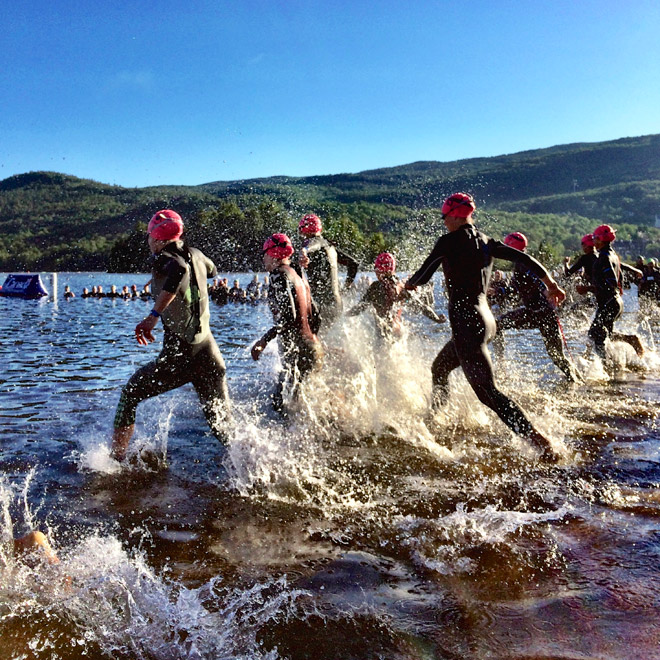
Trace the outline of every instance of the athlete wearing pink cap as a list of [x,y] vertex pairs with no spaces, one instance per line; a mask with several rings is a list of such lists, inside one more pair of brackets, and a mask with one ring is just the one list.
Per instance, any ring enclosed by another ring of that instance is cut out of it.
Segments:
[[564,257],[564,272],[566,276],[570,276],[581,270],[584,278],[588,284],[593,285],[593,269],[598,256],[595,247],[594,239],[592,234],[585,234],[581,240],[581,245],[583,253],[571,267],[570,262],[570,257]]
[[148,227],[148,242],[153,256],[151,280],[155,302],[150,314],[136,326],[135,333],[138,343],[145,346],[154,341],[153,331],[160,318],[164,326],[163,348],[156,359],[136,371],[123,389],[115,415],[112,454],[118,461],[125,457],[134,429],[137,406],[142,401],[192,382],[198,394],[206,419],[214,435],[221,441],[226,441],[229,405],[224,361],[210,329],[207,278],[217,276],[215,265],[200,251],[189,246],[182,240],[183,222],[176,212],[166,209],[153,215]]
[[308,283],[292,265],[291,260],[294,250],[288,235],[277,233],[270,236],[263,244],[263,263],[270,276],[268,298],[275,325],[252,346],[251,354],[254,360],[258,360],[268,343],[274,338],[278,338],[283,369],[272,397],[273,408],[282,415],[286,415],[283,393],[286,381],[292,381],[292,400],[297,399],[301,382],[311,371],[320,365],[322,357],[321,346],[316,334],[318,328],[317,315]]
[[168,209],[164,209],[153,215],[148,225],[147,233],[155,240],[166,241],[176,240],[180,238],[183,232],[183,222],[179,214],[174,211]]
[[505,245],[486,236],[474,227],[473,213],[476,207],[472,196],[466,193],[457,193],[447,198],[442,207],[443,217],[448,233],[439,238],[427,259],[405,284],[412,289],[429,281],[436,270],[442,265],[449,298],[448,308],[452,337],[436,357],[432,367],[433,389],[433,408],[443,405],[449,398],[449,374],[459,366],[481,402],[491,408],[510,429],[533,442],[541,451],[545,459],[554,461],[555,455],[548,440],[535,429],[520,407],[496,387],[487,342],[495,335],[496,323],[487,302],[486,295],[494,258],[499,258],[522,263],[546,284],[548,299],[559,303],[566,296],[545,268],[537,261],[525,253]]
[[316,214],[308,213],[300,219],[298,229],[303,238],[301,254],[299,258],[299,265],[305,269],[310,288],[315,302],[318,306],[320,325],[325,327],[331,324],[342,311],[342,300],[340,291],[338,266],[343,264],[347,269],[347,274],[344,286],[347,289],[351,287],[359,268],[359,262],[322,236],[322,222]]
[[[554,306],[550,304],[546,296],[547,287],[536,274],[521,262],[516,262],[508,289],[520,299],[521,306],[497,318],[497,331],[492,344],[496,354],[501,359],[504,354],[504,331],[508,329],[538,329],[543,339],[546,350],[552,360],[570,382],[580,382],[581,379],[565,351],[558,314]],[[504,237],[504,244],[524,252],[528,244],[526,236],[520,232],[513,232]]]
[[616,237],[616,232],[611,226],[603,224],[597,227],[593,233],[594,244],[599,253],[593,268],[593,284],[577,287],[580,293],[592,292],[596,295],[597,308],[595,317],[589,330],[589,336],[592,340],[596,351],[603,362],[607,356],[605,346],[608,338],[614,341],[622,341],[631,345],[638,355],[643,355],[644,350],[638,335],[625,335],[613,332],[614,323],[621,315],[623,310],[622,291],[622,270],[627,270],[640,279],[643,274],[637,269],[626,264],[622,264],[612,245]]
[[381,337],[398,336],[401,332],[401,320],[402,312],[401,305],[408,302],[412,303],[417,310],[432,320],[438,323],[446,322],[446,317],[438,314],[428,305],[421,301],[417,295],[412,296],[410,291],[406,290],[396,275],[396,259],[390,252],[382,252],[377,257],[373,266],[378,280],[371,284],[359,302],[347,312],[347,316],[354,316],[359,314],[369,307],[372,307],[375,313]]

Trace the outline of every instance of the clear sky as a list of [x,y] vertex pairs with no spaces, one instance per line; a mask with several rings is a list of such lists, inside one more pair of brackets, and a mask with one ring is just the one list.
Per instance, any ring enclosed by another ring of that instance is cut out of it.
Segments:
[[168,184],[190,184],[278,175],[299,176],[353,172],[426,160],[444,161],[501,154],[574,142],[592,142],[660,132],[660,0],[410,0],[325,0],[316,2],[291,0],[116,0],[96,3],[85,0],[0,0],[0,179],[28,171],[51,170],[129,187]]

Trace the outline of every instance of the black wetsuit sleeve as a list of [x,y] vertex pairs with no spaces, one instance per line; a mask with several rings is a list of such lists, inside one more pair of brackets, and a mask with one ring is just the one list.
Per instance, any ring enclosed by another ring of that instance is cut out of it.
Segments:
[[448,234],[439,238],[431,252],[422,265],[408,280],[407,285],[413,287],[425,284],[429,281],[441,264],[442,259],[445,255],[445,251],[448,246]]
[[346,267],[347,269],[347,274],[345,282],[345,287],[348,288],[352,285],[357,275],[359,268],[359,262],[351,256],[335,247],[337,254],[338,263]]
[[204,255],[204,262],[206,266],[207,270],[207,278],[213,278],[217,277],[218,273],[217,267],[215,265],[209,258]]
[[162,289],[172,294],[176,293],[182,280],[186,273],[186,268],[175,259],[166,255],[162,254],[157,257],[154,263],[154,268],[166,276]]
[[585,259],[583,254],[570,268],[565,265],[564,269],[565,275],[569,276],[572,275],[581,269],[585,267]]
[[495,258],[502,259],[520,264],[532,273],[541,279],[549,276],[549,273],[541,263],[526,253],[522,252],[495,240],[491,240],[488,244],[490,254]]

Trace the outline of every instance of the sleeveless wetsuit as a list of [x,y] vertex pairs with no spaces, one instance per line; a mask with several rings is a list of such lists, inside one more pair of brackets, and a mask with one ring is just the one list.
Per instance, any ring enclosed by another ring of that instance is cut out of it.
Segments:
[[523,306],[509,312],[500,317],[497,321],[497,331],[494,343],[497,352],[501,355],[503,348],[503,331],[507,329],[538,329],[541,334],[548,354],[554,363],[565,375],[567,379],[574,382],[578,380],[575,370],[565,353],[559,325],[559,318],[557,312],[548,301],[544,294],[546,287],[539,277],[532,272],[522,263],[516,263],[511,281],[511,288],[520,298]]
[[486,294],[494,257],[521,263],[539,277],[547,276],[547,272],[541,264],[528,255],[490,238],[479,231],[471,224],[467,223],[462,227],[439,238],[429,256],[416,273],[409,279],[408,284],[414,286],[426,283],[442,264],[449,299],[448,312],[453,336],[439,353],[432,366],[434,406],[445,403],[449,396],[448,379],[450,372],[460,366],[479,400],[493,410],[510,429],[524,436],[532,436],[535,432],[531,424],[519,406],[497,388],[494,382],[491,359],[487,349],[487,342],[494,336],[496,329],[495,320],[487,303]]
[[293,388],[292,399],[297,396],[301,381],[321,362],[322,356],[321,344],[312,330],[314,323],[311,294],[307,283],[292,266],[282,265],[270,274],[270,283],[268,291],[268,300],[275,324],[262,338],[267,343],[277,336],[283,368],[273,398],[273,407],[280,412],[284,410],[283,391],[286,380],[293,379]]
[[153,295],[156,300],[163,289],[177,295],[162,313],[164,332],[162,351],[156,359],[136,371],[123,389],[117,409],[114,427],[125,427],[134,423],[137,405],[142,401],[192,382],[198,395],[207,421],[214,435],[220,440],[225,440],[229,398],[227,389],[225,364],[211,331],[206,279],[218,275],[214,265],[200,250],[186,247],[181,240],[170,244],[154,258],[152,272]]

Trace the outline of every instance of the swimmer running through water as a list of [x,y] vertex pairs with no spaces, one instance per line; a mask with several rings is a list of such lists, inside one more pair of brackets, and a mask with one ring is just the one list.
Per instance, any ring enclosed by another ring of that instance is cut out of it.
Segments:
[[[539,329],[548,354],[556,366],[562,371],[569,382],[577,383],[582,380],[565,352],[557,312],[545,296],[546,288],[542,281],[522,263],[516,262],[510,285],[522,302],[522,306],[497,318],[497,331],[493,343],[496,356],[502,359],[504,347],[503,331],[507,329]],[[516,231],[504,237],[504,244],[525,253],[528,242],[524,234]]]
[[347,266],[347,273],[344,288],[349,289],[353,284],[359,268],[359,262],[349,255],[336,247],[322,235],[322,223],[319,217],[312,212],[303,216],[299,223],[299,232],[304,238],[298,264],[305,269],[311,292],[319,311],[320,325],[324,330],[338,317],[342,310],[342,302],[339,284],[338,264]]
[[320,365],[322,358],[322,348],[315,332],[317,327],[310,288],[307,282],[291,264],[291,257],[294,252],[290,239],[285,234],[277,233],[267,239],[263,246],[263,259],[265,268],[270,274],[270,282],[268,290],[268,299],[275,325],[254,344],[251,351],[252,358],[257,361],[269,342],[277,337],[279,341],[280,356],[284,367],[272,398],[274,409],[282,415],[286,415],[283,396],[284,385],[287,380],[293,380],[292,400],[297,399],[301,381],[314,369]]
[[156,359],[136,371],[123,389],[115,416],[111,455],[118,460],[123,460],[133,433],[137,406],[142,401],[192,382],[199,397],[205,417],[214,435],[224,443],[227,438],[227,428],[230,416],[225,364],[211,331],[209,323],[210,315],[206,279],[218,275],[215,266],[201,251],[190,247],[181,238],[184,229],[181,217],[173,210],[162,210],[153,216],[148,227],[148,243],[153,256],[152,280],[155,303],[149,315],[135,327],[135,335],[138,343],[145,346],[154,341],[153,330],[160,318],[164,327],[163,349]]
[[631,345],[638,355],[642,357],[644,350],[638,335],[625,335],[613,332],[614,323],[621,315],[623,311],[622,290],[622,269],[632,272],[637,277],[642,278],[642,272],[631,266],[621,264],[620,260],[612,245],[616,237],[616,231],[609,225],[600,225],[593,232],[594,243],[599,254],[593,268],[593,284],[577,286],[577,291],[582,294],[592,291],[596,297],[597,307],[596,314],[588,333],[594,344],[595,351],[604,362],[606,355],[605,345],[608,338],[614,341],[622,341]]
[[433,362],[432,368],[433,390],[433,407],[438,408],[449,399],[448,377],[453,370],[460,366],[479,400],[494,411],[509,428],[534,444],[541,452],[543,460],[556,461],[556,456],[548,440],[534,428],[520,407],[496,387],[487,342],[495,335],[496,323],[485,298],[494,259],[499,258],[523,264],[544,282],[548,299],[557,306],[566,296],[545,268],[532,257],[488,237],[474,227],[473,213],[476,208],[473,198],[465,193],[456,193],[446,199],[442,208],[443,219],[449,233],[440,237],[432,251],[420,268],[404,285],[411,290],[429,281],[435,271],[442,265],[449,297],[448,310],[452,336]]
[[443,315],[438,315],[431,307],[412,295],[410,291],[405,288],[396,275],[396,261],[394,256],[386,251],[377,256],[374,265],[377,280],[371,284],[360,301],[347,312],[347,316],[354,316],[359,314],[371,305],[379,322],[378,326],[384,335],[399,335],[401,331],[401,308],[398,304],[410,302],[426,316],[437,323],[444,323],[448,319]]

